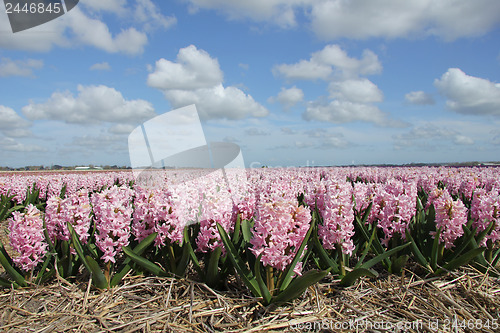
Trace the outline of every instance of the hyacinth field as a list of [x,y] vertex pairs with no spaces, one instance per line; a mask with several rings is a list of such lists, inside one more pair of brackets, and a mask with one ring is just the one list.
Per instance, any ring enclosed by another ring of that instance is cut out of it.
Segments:
[[35,173],[0,174],[0,219],[6,230],[0,249],[0,259],[4,272],[0,278],[0,285],[11,290],[44,285],[56,279],[72,282],[87,280],[97,291],[118,288],[130,277],[188,279],[205,285],[212,290],[227,290],[231,280],[246,297],[254,297],[264,306],[285,306],[325,279],[334,280],[337,287],[346,288],[360,281],[376,280],[380,276],[400,276],[410,269],[422,278],[438,278],[467,266],[497,280],[500,255],[500,168],[450,168],[446,167],[398,168],[349,167],[345,168],[315,168],[227,170],[208,173],[204,170],[182,170],[152,171],[136,181],[132,172]]

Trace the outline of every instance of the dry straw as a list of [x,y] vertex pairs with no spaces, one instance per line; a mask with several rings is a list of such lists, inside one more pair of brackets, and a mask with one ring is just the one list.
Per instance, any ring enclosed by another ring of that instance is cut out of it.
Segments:
[[374,279],[361,279],[351,287],[341,288],[337,281],[327,278],[307,290],[303,296],[286,305],[278,307],[263,307],[257,298],[247,296],[248,292],[239,281],[231,280],[226,283],[227,291],[215,291],[204,284],[185,279],[127,276],[119,287],[103,292],[91,287],[90,281],[70,282],[59,278],[49,284],[16,290],[2,289],[0,293],[0,331],[4,332],[275,332],[279,331],[300,332],[304,331],[341,332],[500,332],[500,281],[477,271],[471,267],[464,267],[444,277],[425,279],[408,270],[404,271],[402,276],[387,275]]

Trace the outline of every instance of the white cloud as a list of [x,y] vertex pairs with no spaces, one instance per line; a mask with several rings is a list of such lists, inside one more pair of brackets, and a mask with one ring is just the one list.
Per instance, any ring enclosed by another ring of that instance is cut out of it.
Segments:
[[99,63],[93,64],[90,68],[90,70],[100,70],[107,71],[111,70],[111,67],[108,62],[101,62],[103,63]]
[[188,0],[191,12],[196,12],[199,8],[219,10],[232,19],[249,19],[259,22],[269,22],[284,28],[293,27],[301,23],[294,13],[303,11],[309,21],[303,25],[311,26],[316,35],[326,40],[333,40],[341,38],[349,38],[364,39],[372,37],[393,38],[435,35],[448,40],[452,40],[462,37],[470,37],[482,35],[491,30],[500,22],[500,3],[495,0],[462,1],[401,0],[383,0],[379,1],[367,0],[350,1],[340,0],[260,0],[254,1],[228,0]]
[[[148,41],[147,32],[157,28],[170,28],[177,20],[173,17],[165,17],[150,0],[136,0],[136,5],[133,10],[127,7],[127,2],[121,0],[103,1],[89,0],[81,3],[66,14],[54,20],[39,26],[14,34],[10,33],[11,29],[2,3],[0,7],[0,31],[5,31],[0,40],[0,48],[28,50],[33,51],[49,51],[55,46],[62,47],[91,46],[112,53],[124,53],[132,55],[142,54]],[[132,21],[132,26],[123,27],[117,32],[110,31],[109,27],[100,17],[101,11],[118,16],[119,21],[128,24]]]
[[134,12],[134,17],[136,21],[142,24],[145,31],[150,31],[158,28],[162,28],[167,29],[176,24],[177,20],[174,16],[165,16],[159,11],[157,7],[152,1],[148,0],[136,0],[136,4]]
[[426,93],[423,91],[412,91],[412,92],[405,94],[405,100],[409,103],[417,105],[430,105],[435,104],[435,101],[431,94]]
[[314,62],[311,60],[302,60],[297,63],[293,64],[284,64],[278,65],[273,68],[273,74],[281,76],[289,80],[314,80],[318,79],[327,80],[330,76],[332,72],[331,66]]
[[285,109],[286,110],[294,106],[303,101],[304,97],[303,91],[295,86],[288,89],[282,87],[281,90],[276,97],[271,97],[267,100],[272,103],[277,101],[282,104]]
[[326,46],[321,50],[312,54],[309,60],[301,60],[294,64],[284,64],[273,67],[273,73],[283,77],[288,80],[314,80],[319,79],[329,82],[329,96],[332,100],[328,103],[320,102],[311,102],[302,116],[307,120],[325,121],[333,123],[343,123],[360,121],[372,123],[380,126],[397,127],[403,127],[407,125],[403,122],[391,119],[377,107],[372,104],[383,101],[383,92],[372,82],[362,76],[382,73],[382,66],[376,54],[369,50],[364,50],[360,59],[351,57],[338,45],[332,44]]
[[148,85],[161,90],[174,109],[195,103],[199,112],[204,119],[241,119],[248,116],[261,117],[267,116],[269,111],[250,96],[234,86],[224,87],[222,83],[223,79],[223,73],[220,68],[218,61],[203,50],[198,50],[193,44],[179,50],[176,63],[162,58],[158,60],[153,70],[152,66],[147,81]]
[[389,118],[388,115],[375,106],[367,104],[357,103],[346,101],[333,100],[328,105],[323,105],[312,103],[308,106],[303,116],[305,120],[314,120],[324,122],[336,123],[336,124],[360,121],[376,124],[376,125],[386,127],[405,127],[408,125],[400,121]]
[[438,126],[428,123],[414,127],[408,132],[393,136],[395,149],[400,149],[404,147],[409,147],[414,146],[434,149],[437,147],[445,145],[451,142],[456,145],[472,145],[476,142],[472,138],[462,133],[455,129],[451,129],[445,126]]
[[47,151],[47,149],[36,145],[27,145],[17,141],[11,138],[3,137],[4,138],[0,138],[0,149],[5,151],[22,152],[26,153],[27,152],[43,152]]
[[314,2],[310,14],[313,31],[320,37],[327,40],[342,38],[364,39],[374,37],[392,38],[436,35],[446,40],[452,40],[462,37],[470,37],[482,35],[495,27],[500,21],[498,14],[500,10],[500,4],[496,0],[463,1],[451,1],[409,0],[405,1],[393,0],[378,1],[364,0],[352,2],[339,0]]
[[365,78],[360,79],[351,79],[339,82],[333,82],[329,84],[330,97],[357,103],[364,103],[383,102],[383,94],[381,90],[372,82]]
[[245,18],[249,18],[259,22],[266,21],[270,22],[284,28],[292,27],[297,24],[294,8],[298,5],[308,1],[298,0],[263,0],[245,1],[235,0],[231,1],[217,0],[189,0],[191,13],[196,13],[200,8],[209,9],[213,9],[221,11],[226,14],[229,18],[233,20]]
[[193,44],[187,47],[180,49],[178,53],[176,62],[172,62],[163,58],[157,61],[153,72],[148,75],[147,84],[152,87],[163,90],[175,89],[180,90],[192,90],[200,88],[211,88],[221,83],[223,79],[223,74],[219,66],[217,59],[211,58],[209,54],[203,50],[198,50]]
[[144,32],[140,32],[133,27],[128,28],[113,36],[108,27],[105,23],[97,19],[91,18],[87,16],[77,7],[64,16],[69,27],[71,27],[75,41],[84,45],[90,45],[108,52],[113,53],[122,52],[127,54],[134,55],[143,53],[147,40],[147,36]]
[[168,90],[164,92],[165,97],[171,104],[173,108],[179,108],[187,105],[196,104],[198,112],[203,119],[219,119],[223,118],[232,119],[241,119],[248,116],[261,117],[266,117],[270,112],[264,107],[255,101],[251,96],[246,94],[239,89],[232,86],[225,87],[221,84],[214,87],[191,90]]
[[129,134],[133,131],[135,127],[134,125],[126,124],[117,124],[111,127],[110,126],[109,132],[113,134]]
[[472,145],[475,143],[473,139],[469,137],[462,135],[457,134],[457,135],[454,136],[453,140],[455,144],[460,145]]
[[29,59],[25,60],[12,60],[9,58],[2,58],[0,61],[0,77],[17,76],[25,76],[27,77],[34,76],[33,71],[37,69],[41,69],[44,64],[42,60]]
[[358,59],[350,57],[347,54],[339,45],[332,44],[324,47],[323,50],[313,53],[309,60],[301,60],[297,63],[293,64],[284,64],[278,65],[273,68],[273,74],[281,76],[288,80],[314,80],[319,79],[323,80],[356,78],[360,75],[365,75],[378,74],[383,70],[376,54],[369,50],[364,51],[362,57]]
[[493,115],[500,116],[500,84],[485,79],[467,75],[458,68],[450,68],[440,79],[436,79],[434,83],[441,94],[447,98],[447,107],[452,110],[461,114],[480,115]]
[[99,0],[87,0],[83,1],[78,2],[87,7],[91,10],[96,11],[105,11],[109,12],[122,14],[125,12],[125,8],[127,4],[127,0],[109,0],[105,1]]
[[30,125],[30,123],[21,117],[12,109],[6,106],[0,105],[0,120],[1,118],[0,127],[0,132],[9,137],[23,137],[28,136],[32,133],[27,129]]
[[69,123],[78,123],[82,124],[99,122],[126,123],[136,123],[155,116],[154,108],[150,103],[144,100],[126,100],[120,92],[112,88],[103,85],[95,86],[86,86],[78,85],[77,89],[79,94],[75,97],[70,91],[62,92],[55,92],[45,103],[37,104],[32,102],[28,105],[23,107],[22,111],[30,120],[43,119],[47,119],[60,120]]

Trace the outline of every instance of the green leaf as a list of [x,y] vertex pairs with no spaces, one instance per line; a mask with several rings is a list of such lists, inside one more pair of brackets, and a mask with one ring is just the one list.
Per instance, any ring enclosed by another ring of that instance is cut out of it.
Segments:
[[463,228],[464,232],[464,236],[461,239],[460,245],[452,252],[452,255],[446,258],[446,261],[451,261],[458,257],[464,250],[468,247],[475,235],[475,231],[471,231],[468,227],[464,225]]
[[391,270],[390,273],[393,274],[400,274],[403,268],[406,264],[409,258],[409,256],[405,254],[401,256],[392,258]]
[[437,268],[438,258],[438,254],[440,246],[440,242],[439,244],[440,239],[440,235],[442,231],[442,230],[440,227],[439,229],[434,236],[434,239],[431,253],[430,264],[433,270],[435,271]]
[[379,274],[372,270],[365,268],[360,267],[362,268],[357,268],[351,271],[344,276],[340,282],[341,286],[350,286],[359,278],[363,276],[371,277],[371,278],[379,276],[377,275]]
[[186,248],[189,255],[193,264],[195,269],[202,280],[206,279],[205,278],[205,275],[199,263],[197,256],[192,247],[191,242],[189,235],[188,226],[186,226],[184,230],[183,243],[183,247]]
[[177,265],[177,270],[173,273],[177,276],[184,276],[186,273],[187,268],[189,264],[190,259],[190,255],[188,246],[184,243],[182,245],[182,255]]
[[[110,282],[111,287],[118,285],[123,278],[132,268],[129,264],[130,262],[130,257],[126,257],[122,265],[116,274],[114,274]],[[140,256],[153,242],[157,235],[156,231],[145,238],[138,244],[134,247],[133,252]]]
[[67,185],[65,182],[61,189],[60,196],[58,196],[62,199],[64,199],[65,194],[66,194],[67,189]]
[[168,276],[168,273],[161,268],[161,267],[150,261],[149,260],[138,255],[128,247],[123,247],[122,249],[125,254],[135,263],[146,270],[150,272],[156,276],[162,277],[163,276]]
[[18,284],[12,281],[10,281],[2,277],[0,277],[0,286],[7,287],[12,288],[10,287],[17,288],[20,286]]
[[312,232],[315,227],[315,223],[312,219],[310,227],[303,240],[292,261],[287,267],[284,272],[280,280],[277,285],[280,292],[286,289],[290,283],[294,274],[294,270],[299,261],[301,260],[302,254],[308,242]]
[[241,215],[239,214],[237,214],[237,216],[234,228],[232,240],[234,244],[238,244],[240,238],[241,222]]
[[109,283],[98,264],[91,256],[87,255],[86,254],[85,259],[88,264],[90,268],[90,271],[92,275],[92,279],[93,283],[97,288],[102,289],[108,289],[109,287]]
[[246,266],[245,262],[242,260],[234,246],[227,236],[227,234],[221,225],[217,222],[217,228],[226,249],[229,257],[236,270],[246,285],[250,290],[256,297],[262,297],[255,277]]
[[321,271],[317,270],[311,270],[303,275],[296,278],[290,283],[288,287],[272,300],[272,303],[284,303],[292,300],[298,297],[310,286],[318,282],[324,278],[328,273],[331,270],[329,269]]
[[4,268],[5,270],[18,286],[24,287],[27,286],[26,280],[25,279],[11,264],[7,253],[3,251],[0,251],[0,262]]
[[376,236],[376,228],[373,228],[373,231],[371,236],[369,242],[366,242],[366,245],[364,250],[360,258],[355,266],[355,269],[360,267],[363,263],[363,262],[371,247],[373,241]]
[[89,256],[84,254],[84,251],[80,241],[72,225],[68,221],[67,226],[71,236],[72,243],[78,255],[80,260],[86,268],[92,275],[92,280],[95,286],[100,289],[108,289],[108,283],[104,274],[101,269],[97,263],[93,258]]
[[38,272],[37,276],[35,280],[35,284],[40,284],[42,280],[47,273],[47,269],[49,264],[52,260],[52,252],[51,254],[50,252],[46,254],[46,258],[39,272]]
[[367,269],[370,268],[376,264],[387,258],[393,254],[405,248],[410,245],[410,242],[408,242],[404,244],[387,251],[386,251],[382,254],[375,257],[365,263],[364,263],[359,267]]
[[313,239],[313,244],[321,260],[336,273],[340,272],[339,271],[339,267],[337,263],[331,258],[321,244],[318,237],[317,233],[316,232],[312,235]]
[[500,247],[495,253],[493,256],[493,261],[492,259],[491,265],[494,267],[496,267],[497,264],[500,259]]
[[434,272],[418,247],[416,243],[412,237],[410,232],[407,228],[406,233],[406,239],[409,241],[412,252],[415,256],[417,260],[420,264],[431,272]]
[[221,247],[217,247],[214,251],[210,253],[209,258],[208,267],[207,265],[206,281],[207,285],[212,286],[214,286],[218,284],[218,273],[219,259],[222,253],[222,249]]
[[262,253],[257,259],[255,262],[254,273],[262,296],[264,300],[265,305],[267,305],[271,303],[271,299],[272,299],[270,292],[262,277],[261,270],[261,261]]
[[[489,226],[479,233],[475,239],[475,243],[478,244],[480,244],[483,239],[492,231],[495,225],[495,222],[492,222],[488,225]],[[471,229],[466,226],[463,226],[465,233],[469,233],[473,235],[474,237],[475,233],[476,232],[469,230]]]
[[252,230],[253,224],[251,221],[247,220],[243,220],[241,223],[241,229],[245,243],[251,242],[250,241],[252,237]]
[[455,270],[455,269],[467,264],[470,261],[474,258],[480,255],[486,249],[484,248],[477,248],[469,251],[463,255],[459,257],[448,263],[441,268],[438,269],[434,274],[439,275],[445,272],[447,272]]

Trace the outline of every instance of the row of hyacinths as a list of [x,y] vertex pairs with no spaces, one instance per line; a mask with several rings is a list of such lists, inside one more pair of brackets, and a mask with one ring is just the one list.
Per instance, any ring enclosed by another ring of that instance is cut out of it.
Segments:
[[[408,227],[416,213],[418,195],[425,196],[427,209],[433,204],[435,212],[434,236],[439,229],[439,242],[447,249],[453,248],[455,241],[464,234],[463,226],[471,219],[478,233],[493,222],[493,228],[482,242],[497,244],[500,239],[500,168],[376,168],[354,167],[338,168],[249,169],[243,177],[241,172],[221,171],[212,172],[187,170],[165,171],[155,177],[153,184],[135,182],[131,172],[6,175],[0,176],[0,194],[11,195],[16,203],[22,203],[26,199],[27,188],[36,188],[43,203],[39,208],[29,203],[25,209],[14,212],[8,220],[10,244],[18,254],[13,260],[20,269],[27,272],[33,270],[43,261],[48,250],[43,225],[52,241],[71,239],[66,223],[70,222],[83,245],[92,240],[99,251],[103,263],[113,263],[123,256],[121,247],[140,241],[156,231],[154,246],[159,248],[168,243],[182,243],[184,227],[191,225],[200,225],[195,244],[195,251],[200,254],[209,253],[220,247],[226,252],[216,224],[220,224],[228,234],[232,232],[237,218],[254,221],[250,249],[263,265],[283,271],[292,261],[311,224],[313,213],[318,212],[322,219],[316,232],[324,249],[340,249],[345,255],[354,252],[355,218],[371,206],[366,223],[377,226],[382,245],[389,248],[393,239],[405,240]],[[293,270],[300,275],[303,265],[301,261]]]

